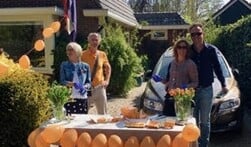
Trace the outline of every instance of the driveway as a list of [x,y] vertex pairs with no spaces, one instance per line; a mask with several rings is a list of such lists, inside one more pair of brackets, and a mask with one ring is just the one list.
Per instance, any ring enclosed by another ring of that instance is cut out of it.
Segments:
[[216,133],[211,135],[210,147],[251,147],[251,110],[246,109],[244,112],[244,116],[243,127],[242,132],[232,132]]

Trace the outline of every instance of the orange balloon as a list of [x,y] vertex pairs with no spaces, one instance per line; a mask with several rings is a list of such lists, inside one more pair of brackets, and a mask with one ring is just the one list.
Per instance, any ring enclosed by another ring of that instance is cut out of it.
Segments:
[[117,135],[111,135],[108,140],[108,146],[111,147],[123,147],[123,142],[119,136]]
[[54,33],[59,31],[59,30],[61,26],[60,22],[58,21],[54,21],[56,22],[52,22],[50,26],[50,28],[52,28],[54,32]]
[[77,131],[74,129],[70,129],[66,130],[63,134],[63,135],[60,140],[60,145],[63,147],[75,147],[76,143],[77,143],[78,135]]
[[139,147],[140,145],[139,146],[139,142],[137,138],[138,137],[132,136],[128,138],[124,145],[124,147]]
[[26,55],[22,55],[19,60],[19,64],[21,68],[26,69],[30,68],[30,60],[28,56]]
[[77,147],[91,147],[92,138],[91,137],[89,134],[90,133],[84,132],[79,136],[79,137],[77,141]]
[[51,37],[54,32],[54,30],[50,27],[46,28],[45,28],[42,33],[44,37],[44,38],[48,38]]
[[50,144],[45,142],[42,137],[41,134],[38,134],[35,140],[35,147],[50,147]]
[[37,40],[34,45],[35,50],[37,51],[41,51],[45,48],[45,44],[43,40]]
[[2,62],[0,62],[0,76],[4,74],[8,71],[8,65]]
[[155,144],[153,140],[150,136],[145,136],[141,142],[140,145],[140,147],[155,147]]
[[179,134],[174,137],[176,138],[174,138],[172,143],[172,147],[189,147],[189,142],[187,142],[187,141],[183,139],[182,134],[183,133],[179,133]]
[[47,127],[41,132],[41,135],[45,142],[46,141],[48,143],[54,143],[58,141],[59,141],[63,134],[65,129],[63,126],[59,125],[51,125]]
[[163,135],[159,140],[156,147],[171,147],[172,143],[171,145],[171,139],[169,135],[167,134],[165,135]]
[[196,125],[192,124],[188,124],[183,128],[182,132],[182,136],[186,141],[191,142],[195,141],[199,138],[200,134],[200,130]]
[[101,133],[96,136],[95,137],[92,142],[92,147],[107,147],[108,146],[107,139],[105,135],[106,134]]
[[27,141],[29,146],[31,147],[35,147],[35,140],[38,134],[41,134],[39,133],[43,130],[39,128],[37,128],[31,132],[28,137]]

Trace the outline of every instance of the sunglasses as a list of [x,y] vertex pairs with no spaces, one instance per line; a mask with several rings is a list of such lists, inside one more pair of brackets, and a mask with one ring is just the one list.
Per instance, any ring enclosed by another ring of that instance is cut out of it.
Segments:
[[202,34],[202,32],[193,32],[195,33],[191,33],[192,38],[193,37],[197,36],[201,36]]
[[178,44],[177,49],[187,49],[189,47],[185,46],[179,45]]

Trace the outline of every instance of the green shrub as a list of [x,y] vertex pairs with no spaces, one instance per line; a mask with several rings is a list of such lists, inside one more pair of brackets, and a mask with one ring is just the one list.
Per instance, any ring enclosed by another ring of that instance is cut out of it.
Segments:
[[106,53],[107,52],[110,64],[111,64],[112,70],[111,78],[110,83],[108,90],[111,94],[116,95],[126,95],[130,89],[136,85],[137,83],[135,77],[142,72],[143,72],[143,69],[141,63],[141,58],[137,56],[135,49],[133,49],[127,41],[125,34],[121,28],[122,27],[116,26],[114,27],[110,26],[106,26],[105,29],[105,36],[103,36],[103,39],[101,45],[101,49],[104,49]]
[[0,135],[0,146],[14,146],[18,147],[27,146],[27,139],[30,132],[36,128],[43,122],[48,119],[51,115],[50,106],[49,102],[46,96],[48,88],[48,84],[47,80],[41,74],[31,71],[19,69],[5,76],[0,77],[0,98],[1,106],[0,117],[1,119],[0,124],[1,128]]
[[[230,65],[238,69],[240,73],[238,77],[238,79],[242,94],[243,98],[248,98],[251,94],[251,84],[250,80],[251,74],[251,47],[247,45],[249,44],[251,40],[251,15],[241,19],[237,22],[233,24],[227,25],[226,27],[222,28],[221,32],[218,36],[214,43],[217,46],[222,50],[227,59],[230,63]],[[249,99],[247,102],[250,101]]]

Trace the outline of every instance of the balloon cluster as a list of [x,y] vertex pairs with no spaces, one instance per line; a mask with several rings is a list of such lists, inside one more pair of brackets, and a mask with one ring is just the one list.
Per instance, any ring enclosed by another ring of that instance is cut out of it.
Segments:
[[[30,67],[30,60],[28,56],[26,55],[29,53],[34,49],[37,51],[43,51],[45,47],[45,44],[43,39],[38,39],[40,40],[35,41],[33,48],[29,51],[28,52],[27,54],[23,55],[20,57],[18,62],[21,68],[22,67],[24,69],[29,69]],[[53,34],[54,33],[58,32],[61,26],[61,23],[58,21],[54,21],[56,22],[52,22],[49,27],[43,29],[43,33],[42,31],[43,37],[44,39],[47,38],[51,37]]]
[[93,139],[88,132],[83,132],[78,137],[78,133],[75,129],[69,128],[71,129],[66,129],[60,125],[52,125],[45,128],[44,129],[38,128],[31,132],[28,138],[28,143],[30,147],[48,147],[52,144],[59,144],[63,147],[76,147],[74,146],[80,147],[84,146],[85,147],[189,147],[189,143],[196,141],[200,135],[200,130],[196,125],[192,124],[188,124],[183,128],[182,132],[175,136],[173,140],[171,138],[168,134],[163,135],[159,140],[155,143],[151,136],[145,136],[140,143],[136,136],[131,136],[124,142],[117,134],[112,134],[108,137],[102,133],[97,134]]

